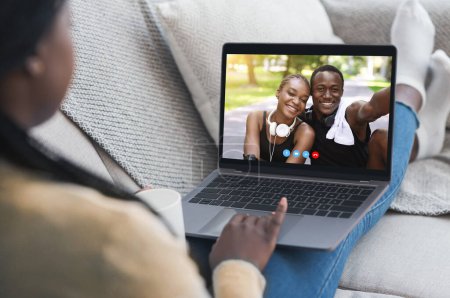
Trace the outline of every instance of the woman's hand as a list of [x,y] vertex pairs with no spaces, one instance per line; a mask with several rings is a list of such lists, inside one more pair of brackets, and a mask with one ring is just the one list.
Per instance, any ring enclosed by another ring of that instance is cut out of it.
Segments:
[[280,201],[275,212],[270,215],[262,217],[239,214],[235,215],[224,228],[221,235],[213,247],[209,257],[210,264],[212,271],[221,262],[228,259],[240,259],[250,262],[256,266],[262,271],[267,263],[275,248],[279,232],[284,219],[287,208],[287,199],[283,197]]
[[153,187],[151,186],[145,186],[144,188],[140,189],[133,194],[136,195],[142,192],[150,190],[153,190]]

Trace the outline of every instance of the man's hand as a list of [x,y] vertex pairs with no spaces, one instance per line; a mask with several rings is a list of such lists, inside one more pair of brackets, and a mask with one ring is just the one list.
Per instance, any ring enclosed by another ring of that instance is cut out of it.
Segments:
[[274,250],[281,226],[284,220],[287,207],[287,199],[283,197],[280,201],[275,212],[270,215],[262,217],[252,216],[241,214],[236,214],[224,228],[221,235],[213,247],[209,257],[210,265],[213,270],[221,262],[228,259],[241,259],[252,263],[261,270],[263,270]]

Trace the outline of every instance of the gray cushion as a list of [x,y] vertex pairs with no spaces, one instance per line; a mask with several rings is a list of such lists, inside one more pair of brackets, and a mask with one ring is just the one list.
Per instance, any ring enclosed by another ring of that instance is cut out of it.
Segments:
[[146,0],[106,0],[92,1],[72,0],[72,7],[74,26],[73,34],[76,53],[76,69],[73,85],[61,109],[117,161],[133,178],[141,186],[150,184],[156,187],[171,187],[183,193],[189,190],[216,165],[216,147],[211,142],[180,75],[167,48],[162,40],[157,26],[154,22]]
[[450,239],[449,235],[450,227],[450,216],[434,217],[403,215],[391,212],[384,216],[380,221],[367,235],[362,238],[351,254],[340,282],[340,286],[346,289],[410,297],[448,297],[450,290]]

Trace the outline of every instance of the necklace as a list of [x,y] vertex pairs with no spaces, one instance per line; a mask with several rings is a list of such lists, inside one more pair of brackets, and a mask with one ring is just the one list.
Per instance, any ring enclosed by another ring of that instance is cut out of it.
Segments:
[[272,160],[276,144],[276,137],[277,137],[275,134],[273,148],[271,151],[271,146],[270,137],[269,140],[269,150],[270,162],[272,162]]

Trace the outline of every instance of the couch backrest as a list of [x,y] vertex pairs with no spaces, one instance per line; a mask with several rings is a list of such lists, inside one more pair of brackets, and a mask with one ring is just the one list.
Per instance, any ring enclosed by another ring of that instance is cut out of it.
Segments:
[[[381,0],[371,1],[349,0],[321,0],[329,16],[333,27],[334,33],[343,39],[345,43],[362,44],[390,44],[390,31],[397,8],[403,0]],[[450,18],[448,17],[450,13],[450,1],[434,0],[419,0],[430,15],[433,22],[436,28],[436,36],[435,49],[443,49],[446,53],[450,53]]]
[[94,140],[99,144],[142,186],[151,184],[156,187],[170,187],[185,193],[206,174],[216,166],[216,148],[209,137],[192,101],[184,83],[162,38],[151,12],[152,3],[148,3],[144,0],[71,0],[74,27],[73,32],[76,56],[76,69],[72,87],[62,107],[63,112]]
[[[349,0],[320,0],[324,6],[329,16],[333,27],[334,33],[340,37],[345,43],[356,44],[390,44],[390,31],[395,15],[397,8],[403,0],[383,0],[371,1]],[[429,14],[436,28],[435,43],[435,49],[441,49],[450,55],[450,1],[434,0],[419,0]],[[447,128],[450,128],[450,114],[447,121]]]

